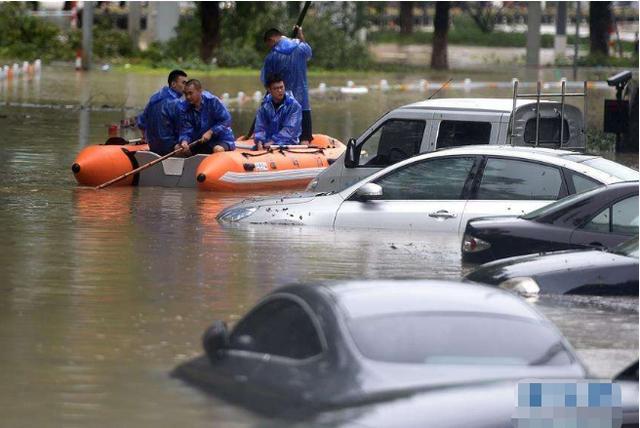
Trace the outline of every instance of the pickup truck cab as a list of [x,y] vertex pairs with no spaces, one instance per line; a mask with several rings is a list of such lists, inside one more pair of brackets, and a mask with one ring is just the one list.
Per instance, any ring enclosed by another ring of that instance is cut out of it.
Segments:
[[416,155],[450,147],[485,144],[496,145],[533,146],[581,150],[585,149],[585,139],[583,113],[577,107],[563,103],[549,100],[498,98],[444,98],[421,101],[397,108],[387,113],[377,120],[358,138],[350,140],[346,152],[312,181],[306,190],[317,192],[339,191],[360,180],[390,165]]

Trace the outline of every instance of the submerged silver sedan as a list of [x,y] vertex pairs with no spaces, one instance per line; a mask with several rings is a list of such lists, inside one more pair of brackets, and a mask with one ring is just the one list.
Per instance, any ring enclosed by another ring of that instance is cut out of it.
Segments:
[[453,148],[416,156],[388,167],[338,192],[322,193],[303,193],[290,196],[248,199],[223,210],[217,217],[220,222],[258,223],[382,229],[380,228],[462,233],[468,220],[479,217],[497,215],[521,215],[569,195],[604,184],[639,179],[638,171],[598,156],[569,151],[529,147],[491,146],[484,145]]

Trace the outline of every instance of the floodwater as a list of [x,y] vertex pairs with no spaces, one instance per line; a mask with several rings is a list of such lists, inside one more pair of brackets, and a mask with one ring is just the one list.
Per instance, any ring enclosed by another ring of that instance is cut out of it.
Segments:
[[[0,82],[0,205],[0,409],[2,426],[230,426],[264,426],[269,422],[238,407],[228,405],[169,376],[170,371],[178,364],[201,353],[200,336],[208,324],[216,318],[233,323],[267,292],[286,283],[371,278],[420,278],[457,279],[469,268],[460,264],[459,243],[448,235],[405,235],[401,233],[319,229],[279,226],[221,227],[214,219],[220,209],[249,195],[216,195],[188,189],[142,188],[111,188],[100,192],[77,186],[69,168],[81,147],[105,141],[106,125],[132,115],[163,82],[165,76],[148,76],[96,71],[84,76],[66,68],[45,68],[40,78]],[[559,326],[596,377],[610,377],[638,357],[638,298],[588,299],[558,297],[532,302]],[[315,129],[343,140],[357,135],[382,113],[396,106],[425,98],[425,93],[392,91],[348,99],[335,94],[312,98]],[[255,78],[202,78],[215,93],[243,91],[251,95],[258,87]],[[255,106],[250,102],[232,110],[237,129],[247,129]],[[447,80],[444,75],[404,77],[389,75],[369,77],[360,83],[372,83],[384,76],[390,84],[428,78],[434,81]],[[441,96],[509,96],[508,92],[486,89],[467,93],[445,90]],[[472,75],[473,80],[509,80],[511,75]],[[326,79],[327,85],[344,84],[349,76]],[[621,158],[624,163],[637,167],[638,155]],[[555,80],[561,72],[553,71],[542,77]],[[599,92],[593,105],[600,106],[605,93]],[[588,114],[596,120],[602,113],[596,109]],[[310,86],[318,86],[322,78],[312,78]]]

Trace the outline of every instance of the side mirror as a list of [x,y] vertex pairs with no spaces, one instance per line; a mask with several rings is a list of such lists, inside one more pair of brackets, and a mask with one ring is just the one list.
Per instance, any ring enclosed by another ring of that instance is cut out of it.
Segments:
[[224,354],[223,351],[228,348],[229,335],[226,324],[222,321],[218,320],[213,322],[211,326],[207,329],[203,335],[202,340],[203,347],[208,358],[213,363],[223,358]]
[[346,168],[354,168],[357,166],[356,157],[356,141],[354,138],[350,138],[347,144],[344,160],[344,164]]
[[381,186],[377,184],[369,182],[365,184],[358,189],[355,193],[355,195],[358,200],[365,201],[379,199],[383,196],[383,190]]

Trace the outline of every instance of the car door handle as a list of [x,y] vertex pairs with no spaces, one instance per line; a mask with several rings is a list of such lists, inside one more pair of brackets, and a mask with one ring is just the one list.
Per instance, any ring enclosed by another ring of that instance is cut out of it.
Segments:
[[448,219],[457,217],[457,215],[453,213],[450,213],[446,210],[437,210],[439,211],[429,213],[428,216],[434,218]]

